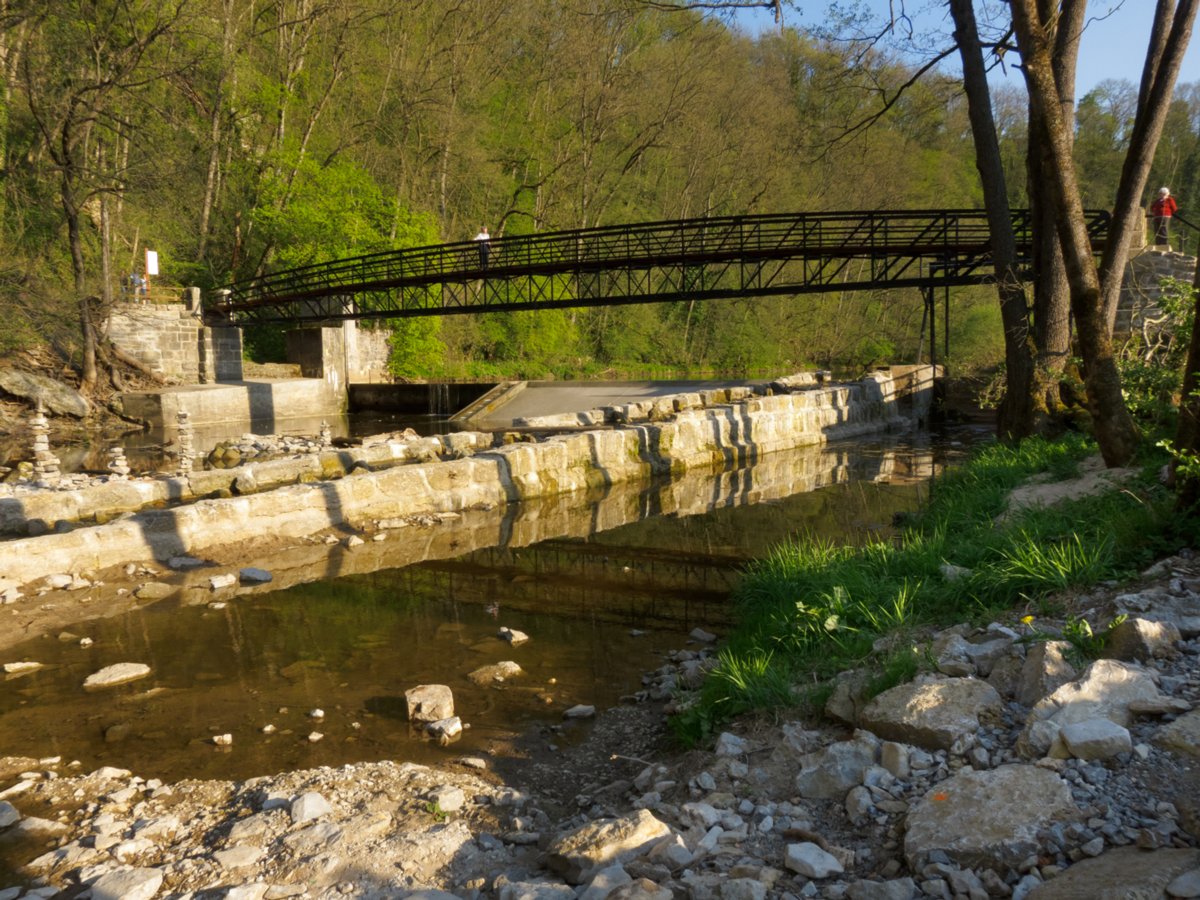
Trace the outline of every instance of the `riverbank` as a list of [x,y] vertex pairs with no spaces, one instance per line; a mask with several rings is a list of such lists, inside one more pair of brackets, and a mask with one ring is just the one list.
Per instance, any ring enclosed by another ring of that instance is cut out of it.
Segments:
[[[1101,627],[1115,615],[1130,616],[1102,660],[1074,668],[1062,642],[1022,641],[1030,626],[1012,617],[979,629],[959,627],[925,637],[938,671],[879,697],[846,721],[742,718],[708,751],[671,751],[664,738],[662,704],[676,686],[693,685],[715,652],[702,635],[648,677],[645,691],[591,723],[565,719],[562,726],[529,736],[508,758],[448,754],[445,765],[425,767],[383,761],[248,780],[159,783],[114,768],[78,775],[67,760],[5,760],[0,849],[43,889],[3,896],[182,897],[438,897],[463,897],[767,898],[1068,897],[1184,897],[1200,871],[1200,761],[1196,756],[1200,695],[1200,563],[1190,551],[1160,562],[1133,582],[1062,599],[1063,617],[1036,622],[1049,635],[1079,614]],[[1039,722],[1065,740],[1040,750],[1029,741]]]

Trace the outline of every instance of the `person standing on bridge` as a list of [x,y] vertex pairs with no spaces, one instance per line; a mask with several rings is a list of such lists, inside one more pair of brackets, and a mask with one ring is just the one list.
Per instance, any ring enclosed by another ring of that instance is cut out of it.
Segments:
[[1178,208],[1175,200],[1171,195],[1168,187],[1160,187],[1157,198],[1150,204],[1150,213],[1152,218],[1156,245],[1166,245],[1169,250],[1169,227],[1171,220]]
[[490,250],[490,236],[486,225],[482,225],[479,233],[475,236],[474,240],[478,242],[480,266],[485,269],[488,267]]

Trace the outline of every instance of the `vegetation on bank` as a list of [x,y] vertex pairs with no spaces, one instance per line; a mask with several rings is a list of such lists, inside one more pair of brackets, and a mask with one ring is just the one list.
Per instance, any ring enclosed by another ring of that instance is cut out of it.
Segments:
[[[1143,474],[1118,490],[1005,515],[1007,493],[1033,476],[1055,481],[1075,477],[1080,461],[1096,450],[1088,439],[1073,436],[1055,441],[1034,438],[1014,447],[993,443],[935,483],[929,505],[906,523],[894,541],[879,540],[856,548],[814,541],[783,545],[751,568],[735,593],[739,622],[693,705],[674,719],[677,732],[687,742],[701,739],[731,717],[755,709],[822,704],[828,693],[827,679],[841,671],[866,665],[876,674],[871,689],[876,692],[912,677],[924,663],[920,645],[906,639],[922,626],[943,626],[1022,614],[1050,614],[1053,593],[1129,575],[1195,537],[1195,522],[1172,514],[1173,497],[1154,477],[1166,457],[1145,458]],[[876,656],[873,649],[880,637],[891,637],[889,650]]]
[[[156,250],[161,273],[152,277],[152,295],[193,283],[206,289],[288,267],[440,241],[469,240],[485,222],[497,237],[631,221],[797,210],[979,207],[983,200],[960,78],[937,70],[915,80],[918,63],[886,47],[864,48],[832,40],[834,19],[827,34],[790,26],[748,35],[728,11],[637,0],[497,0],[334,3],[166,0],[16,0],[6,6],[1,43],[0,156],[4,166],[0,227],[0,357],[47,347],[81,374],[86,367],[82,332],[99,334],[130,273],[144,269],[146,249]],[[922,297],[910,291],[496,314],[394,323],[394,375],[405,378],[614,376],[648,370],[746,372],[815,366],[852,368],[916,356],[921,346]],[[1086,206],[1109,206],[1120,174],[1139,90],[1131,83],[1110,81],[1090,89],[1079,102],[1075,153]],[[1179,86],[1149,178],[1185,198],[1200,195],[1200,84]],[[990,366],[1002,357],[1003,338],[994,288],[955,290],[949,361],[957,372]],[[992,100],[1013,207],[1029,205],[1024,179],[1028,129],[1023,82],[1016,70]],[[246,335],[255,361],[278,359],[284,345],[277,329]],[[852,127],[879,113],[879,97],[895,97],[886,116],[867,128]]]

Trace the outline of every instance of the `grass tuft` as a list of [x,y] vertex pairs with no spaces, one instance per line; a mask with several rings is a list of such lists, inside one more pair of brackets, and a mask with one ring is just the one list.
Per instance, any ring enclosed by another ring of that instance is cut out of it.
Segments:
[[[1050,481],[1073,477],[1094,447],[1080,436],[1055,441],[1029,440],[1016,447],[991,444],[934,485],[929,506],[911,519],[899,540],[849,547],[809,539],[783,545],[750,567],[734,596],[740,622],[702,688],[698,699],[673,721],[677,734],[687,742],[703,739],[732,716],[748,711],[811,702],[822,693],[812,687],[838,672],[872,661],[874,691],[911,679],[922,659],[905,636],[925,626],[943,626],[979,619],[1019,604],[1035,603],[1058,591],[1127,575],[1168,550],[1173,531],[1168,494],[1148,479],[1137,486],[1000,518],[1009,491],[1034,475],[1046,475]],[[874,643],[885,634],[896,637],[889,646],[902,647],[882,659],[873,659]],[[963,577],[946,577],[944,564],[969,570]]]

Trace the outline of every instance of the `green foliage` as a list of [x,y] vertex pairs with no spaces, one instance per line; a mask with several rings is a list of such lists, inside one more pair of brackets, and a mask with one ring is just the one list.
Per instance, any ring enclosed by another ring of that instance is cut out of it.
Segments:
[[444,370],[446,347],[440,337],[441,320],[433,317],[417,317],[394,320],[391,324],[390,349],[388,367],[391,374],[398,379],[414,379],[424,377],[436,377]]
[[[862,664],[872,657],[875,640],[891,634],[894,649],[881,665],[873,687],[879,691],[913,673],[922,661],[904,637],[921,626],[952,624],[1032,601],[1069,587],[1092,584],[1135,571],[1174,540],[1168,495],[1153,483],[1014,513],[1004,512],[1009,491],[1030,477],[1069,478],[1092,447],[1078,436],[1059,441],[1029,440],[1016,447],[989,445],[937,483],[929,505],[895,541],[875,541],[856,548],[808,540],[785,544],[751,567],[736,592],[740,621],[709,680],[702,686],[699,701],[681,715],[675,729],[684,739],[695,740],[735,712],[797,701],[789,686],[813,681]],[[967,570],[960,578],[942,573],[946,563]],[[1081,625],[1077,643],[1088,649]]]
[[1124,613],[1113,618],[1102,632],[1096,633],[1087,619],[1077,615],[1070,615],[1060,631],[1042,631],[1037,625],[1033,616],[1024,617],[1022,621],[1029,627],[1029,634],[1022,638],[1024,642],[1063,640],[1071,645],[1070,657],[1072,663],[1082,666],[1101,657],[1109,641],[1112,631],[1128,619]]
[[1145,426],[1154,429],[1172,428],[1178,412],[1177,401],[1182,386],[1183,372],[1194,323],[1196,291],[1190,284],[1173,278],[1164,278],[1161,283],[1162,292],[1158,304],[1162,311],[1163,321],[1146,327],[1144,331],[1131,336],[1117,357],[1125,401],[1130,413]]

